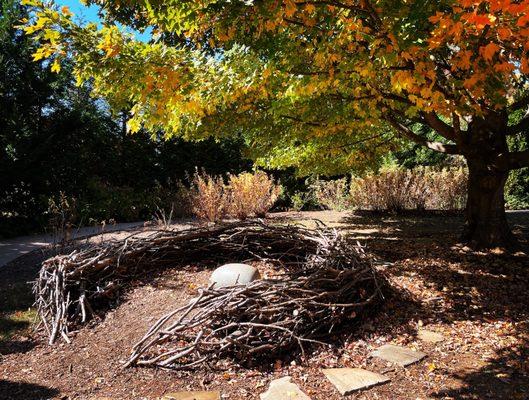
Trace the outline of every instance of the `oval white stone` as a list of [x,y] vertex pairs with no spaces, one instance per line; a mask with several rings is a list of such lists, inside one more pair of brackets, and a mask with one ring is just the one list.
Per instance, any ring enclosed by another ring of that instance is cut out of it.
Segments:
[[221,266],[214,270],[210,278],[210,283],[214,283],[214,287],[218,288],[223,287],[227,287],[237,285],[242,285],[247,284],[255,280],[260,278],[259,271],[254,267],[247,264],[237,263],[229,263]]

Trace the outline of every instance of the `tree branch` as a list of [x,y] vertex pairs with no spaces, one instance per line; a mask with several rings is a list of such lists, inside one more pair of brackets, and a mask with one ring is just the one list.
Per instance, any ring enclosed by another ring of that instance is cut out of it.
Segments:
[[441,153],[452,154],[460,154],[457,146],[452,144],[446,144],[439,142],[435,142],[429,141],[422,137],[416,134],[410,129],[405,125],[396,120],[393,116],[389,115],[385,118],[398,132],[402,133],[405,137],[414,142],[430,149]]
[[508,107],[513,111],[529,106],[529,95],[528,95],[524,97],[523,97],[515,102],[511,105]]
[[457,137],[455,130],[450,126],[441,120],[436,113],[432,112],[424,113],[423,112],[422,116],[427,125],[433,129],[439,134],[447,139],[451,140],[456,141]]
[[522,151],[512,152],[505,153],[498,155],[495,161],[494,166],[501,170],[509,170],[518,169],[526,167],[529,167],[529,150]]
[[515,135],[515,134],[523,132],[525,130],[529,130],[529,114],[516,124],[511,126],[509,126],[508,125],[506,134],[509,135]]

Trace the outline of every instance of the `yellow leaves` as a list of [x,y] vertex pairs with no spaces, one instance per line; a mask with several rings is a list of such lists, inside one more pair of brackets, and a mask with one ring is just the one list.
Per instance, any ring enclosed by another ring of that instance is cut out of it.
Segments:
[[21,3],[22,5],[27,6],[33,6],[37,7],[42,6],[42,2],[37,0],[22,0]]
[[130,133],[135,133],[139,131],[141,127],[141,123],[135,116],[127,121],[127,131]]
[[413,75],[413,74],[408,71],[398,71],[391,77],[391,82],[394,89],[398,92],[408,89],[414,86],[416,82],[416,80]]
[[308,13],[312,14],[315,10],[315,6],[314,5],[309,3],[305,5],[305,9]]
[[314,61],[317,66],[325,66],[326,64],[327,59],[327,55],[323,52],[317,52],[314,56]]
[[119,54],[121,47],[121,43],[122,39],[119,32],[117,27],[111,27],[107,28],[103,28],[103,38],[97,46],[97,48],[104,51],[106,57],[113,57]]
[[60,33],[58,31],[51,29],[46,29],[44,32],[44,40],[48,40],[49,42],[53,44],[57,42],[57,41],[60,37]]
[[52,22],[50,18],[46,17],[47,16],[40,15],[34,25],[31,25],[24,28],[24,30],[26,34],[30,34],[38,31],[41,30],[51,22]]
[[42,48],[38,48],[33,54],[33,61],[38,61],[44,58],[45,58],[44,53],[44,49]]
[[203,115],[203,110],[200,103],[198,101],[194,100],[188,100],[190,101],[185,102],[180,105],[180,109],[183,113],[194,114]]
[[429,364],[428,365],[428,370],[430,373],[435,371],[437,369],[437,365],[433,362]]
[[39,48],[33,53],[33,61],[37,61],[50,57],[55,52],[55,48],[53,48],[49,46],[43,46]]
[[496,53],[500,50],[500,46],[499,46],[495,43],[491,42],[485,46],[482,46],[479,51],[481,55],[484,59],[488,61],[492,61],[493,58]]
[[59,73],[61,69],[61,67],[60,63],[58,59],[55,59],[53,63],[52,62],[51,70],[52,72]]

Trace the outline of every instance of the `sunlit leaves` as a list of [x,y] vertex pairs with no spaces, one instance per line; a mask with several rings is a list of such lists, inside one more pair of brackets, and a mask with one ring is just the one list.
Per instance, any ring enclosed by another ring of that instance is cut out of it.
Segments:
[[[206,0],[190,1],[121,1],[92,0],[104,9],[110,21],[101,28],[73,24],[69,9],[56,10],[40,7],[33,21],[25,30],[41,39],[42,47],[34,54],[37,60],[51,58],[56,69],[61,56],[69,52],[75,58],[78,81],[93,80],[96,94],[105,96],[116,109],[131,108],[133,115],[128,128],[134,132],[142,126],[150,130],[198,138],[211,134],[218,136],[245,132],[257,148],[269,153],[271,164],[300,165],[318,154],[339,158],[341,163],[357,166],[391,144],[385,140],[374,151],[361,140],[373,130],[385,129],[388,112],[414,120],[426,112],[434,112],[443,117],[480,115],[494,108],[503,109],[528,82],[529,64],[529,0],[505,0],[413,1],[389,0],[326,2],[293,0],[235,1]],[[159,41],[142,43],[125,34],[111,19],[123,9],[127,10],[131,22],[155,27]],[[352,149],[344,145],[337,150],[322,150],[347,137],[358,152],[351,156]]]

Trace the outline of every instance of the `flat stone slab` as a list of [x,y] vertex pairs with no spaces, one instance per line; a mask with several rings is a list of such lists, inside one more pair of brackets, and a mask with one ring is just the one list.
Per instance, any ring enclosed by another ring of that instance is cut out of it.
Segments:
[[244,285],[260,278],[259,271],[254,267],[247,264],[235,263],[229,263],[221,266],[214,270],[210,278],[210,283],[214,283],[214,288],[228,287],[236,285]]
[[421,352],[412,350],[408,348],[403,347],[389,344],[385,344],[370,354],[372,357],[376,357],[389,362],[405,367],[421,360],[426,357],[426,354]]
[[417,337],[421,340],[425,342],[434,344],[437,343],[441,342],[445,339],[443,335],[437,332],[432,331],[424,329],[420,329],[418,332]]
[[279,379],[274,380],[270,382],[269,389],[264,393],[260,394],[260,400],[311,400],[304,392],[303,393],[297,385],[291,382],[291,376],[286,376]]
[[322,371],[330,382],[333,384],[341,395],[347,395],[359,390],[367,389],[374,386],[389,382],[389,378],[383,375],[359,368],[334,368],[330,369],[323,369]]
[[216,391],[197,391],[193,392],[182,392],[170,393],[163,396],[161,400],[221,400],[220,392]]

